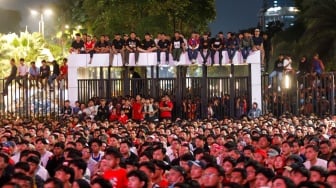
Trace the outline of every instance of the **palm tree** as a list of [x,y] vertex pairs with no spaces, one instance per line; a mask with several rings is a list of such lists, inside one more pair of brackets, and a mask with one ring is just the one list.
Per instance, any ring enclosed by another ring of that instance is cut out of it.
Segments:
[[319,53],[321,57],[323,57],[327,64],[336,58],[335,50],[336,46],[336,37],[335,39],[336,31],[336,0],[323,0],[323,2],[316,0],[306,0],[301,2],[302,10],[299,16],[299,20],[301,19],[305,25],[306,29],[299,41],[298,47],[300,52],[304,52],[307,54]]

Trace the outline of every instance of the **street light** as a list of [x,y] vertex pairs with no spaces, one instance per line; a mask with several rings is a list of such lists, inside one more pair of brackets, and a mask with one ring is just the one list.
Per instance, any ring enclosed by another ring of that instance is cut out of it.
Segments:
[[44,16],[48,16],[53,14],[52,10],[51,9],[47,9],[43,10],[42,9],[39,11],[35,10],[31,10],[31,14],[34,15],[39,15],[40,13],[39,28],[39,34],[40,32],[43,37],[44,37],[45,30],[44,27]]

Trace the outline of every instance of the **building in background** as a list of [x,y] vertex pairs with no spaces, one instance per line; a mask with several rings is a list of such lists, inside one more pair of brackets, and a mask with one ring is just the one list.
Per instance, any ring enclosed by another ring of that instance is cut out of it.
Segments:
[[293,26],[296,19],[297,14],[299,10],[295,7],[295,3],[294,0],[264,0],[262,9],[261,9],[259,13],[260,21],[259,19],[260,25],[263,29],[267,28],[269,23],[279,21],[283,23],[284,24],[284,28],[289,28],[287,27]]

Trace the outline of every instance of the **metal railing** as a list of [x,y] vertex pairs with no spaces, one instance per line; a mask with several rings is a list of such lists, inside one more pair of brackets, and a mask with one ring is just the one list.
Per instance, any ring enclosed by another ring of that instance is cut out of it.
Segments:
[[[60,110],[63,106],[64,102],[67,98],[67,89],[63,88],[64,84],[62,83],[54,89],[50,91],[49,85],[45,84],[44,88],[35,86],[31,84],[26,80],[22,83],[27,82],[24,85],[18,83],[23,80],[18,81],[12,80],[8,87],[8,91],[7,95],[1,94],[0,99],[0,113],[1,117],[18,118],[44,118],[48,117],[53,118],[58,117],[60,113]],[[4,89],[6,80],[1,78],[0,83],[0,88]]]

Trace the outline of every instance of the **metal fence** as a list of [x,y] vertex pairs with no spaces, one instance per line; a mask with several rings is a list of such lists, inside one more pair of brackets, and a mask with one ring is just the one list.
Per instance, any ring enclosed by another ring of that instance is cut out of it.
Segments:
[[[14,80],[8,85],[8,94],[6,95],[2,94],[0,97],[0,113],[1,117],[19,118],[35,118],[56,117],[60,114],[60,110],[64,103],[67,98],[67,89],[63,88],[63,84],[51,91],[48,85],[43,88],[31,85],[27,80],[20,80],[16,81]],[[0,88],[4,89],[5,85],[5,79],[0,79]],[[28,82],[24,85],[18,83],[23,82],[21,81]]]
[[[78,80],[78,84],[79,88],[78,93],[78,100],[85,103],[88,99],[98,97],[103,97],[109,100],[121,96],[125,96],[129,95],[134,96],[139,94],[145,97],[152,97],[157,100],[164,95],[169,95],[172,99],[175,105],[175,116],[184,118],[184,114],[182,104],[187,101],[190,100],[197,105],[195,114],[199,118],[203,118],[207,117],[207,110],[208,104],[213,102],[216,99],[223,100],[225,95],[232,96],[230,98],[231,108],[234,108],[235,100],[243,96],[248,98],[247,101],[250,101],[250,81],[249,77],[236,77],[238,78],[222,77],[207,78],[199,77],[189,77],[185,78],[159,78],[137,79],[94,79],[96,80],[86,79]],[[231,109],[227,115],[234,115],[234,109]],[[224,109],[220,108],[223,112],[224,115]],[[108,90],[105,88],[111,88]]]
[[[214,116],[217,118],[223,118],[224,116],[239,117],[245,114],[250,107],[251,102],[251,76],[239,77],[227,75],[220,77],[209,77],[205,75],[202,77],[187,77],[179,75],[174,78],[153,78],[133,79],[129,78],[121,79],[84,79],[78,80],[78,101],[86,103],[90,98],[101,97],[109,100],[122,96],[133,96],[140,94],[145,97],[152,97],[158,100],[165,94],[169,95],[172,99],[176,108],[174,109],[175,117],[188,118],[182,105],[191,102],[196,106],[195,109],[196,118],[204,118],[208,117],[208,108],[210,104],[220,115]],[[278,84],[276,78],[272,84],[273,88],[269,88],[268,75],[262,75],[262,102],[263,113],[272,113],[277,116],[279,116],[285,113],[309,115],[313,113],[320,116],[335,114],[335,78],[334,73],[325,73],[321,76],[288,74],[283,77],[282,81]],[[64,88],[62,84],[53,91],[50,91],[48,85],[43,89],[29,84],[25,87],[20,86],[17,81],[13,80],[8,88],[8,96],[0,95],[0,113],[1,117],[20,117],[25,118],[56,117],[61,113],[60,110],[63,106],[64,102],[68,97],[67,89]],[[248,105],[242,114],[242,101]],[[4,88],[5,81],[3,78],[0,82],[0,88]]]
[[[335,75],[333,72],[324,73],[320,76],[309,74],[302,75],[290,74],[285,74],[281,82],[275,81],[272,83],[267,82],[269,81],[268,75],[264,75],[262,80],[263,84],[263,107],[264,113],[272,113],[275,115],[279,116],[285,113],[289,113],[299,115],[309,115],[314,114],[320,116],[331,115],[335,115]],[[268,88],[268,84],[272,84],[273,88]]]

